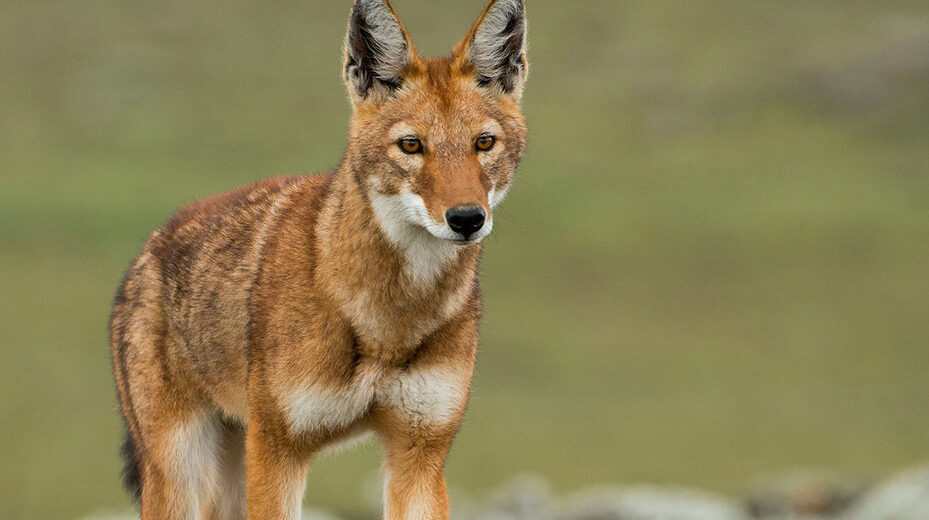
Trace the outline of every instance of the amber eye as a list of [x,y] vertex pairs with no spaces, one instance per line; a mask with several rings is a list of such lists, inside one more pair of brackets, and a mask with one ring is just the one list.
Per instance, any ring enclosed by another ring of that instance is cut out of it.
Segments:
[[478,151],[488,151],[494,147],[495,141],[495,137],[491,135],[481,135],[476,139],[475,144],[475,149]]
[[422,143],[418,138],[412,137],[405,137],[398,140],[398,145],[403,152],[409,154],[413,154],[422,153],[423,147]]

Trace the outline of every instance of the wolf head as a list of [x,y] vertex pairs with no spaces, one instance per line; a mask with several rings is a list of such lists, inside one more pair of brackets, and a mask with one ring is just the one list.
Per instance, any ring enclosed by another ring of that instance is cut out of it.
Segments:
[[356,0],[352,9],[345,46],[344,78],[354,107],[347,153],[357,180],[387,237],[396,243],[428,237],[461,245],[476,244],[492,231],[494,209],[504,198],[526,145],[526,125],[518,106],[528,69],[525,53],[527,24],[522,0],[493,0],[448,58],[420,58],[393,8],[387,0]]

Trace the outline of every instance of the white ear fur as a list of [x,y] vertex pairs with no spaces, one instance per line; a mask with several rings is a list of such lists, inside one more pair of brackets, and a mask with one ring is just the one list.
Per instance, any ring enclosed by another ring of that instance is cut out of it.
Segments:
[[353,5],[345,47],[345,80],[354,95],[364,99],[372,89],[391,91],[402,84],[402,72],[411,60],[411,46],[400,22],[395,15],[387,0],[356,0]]
[[480,83],[485,85],[492,84],[498,85],[505,93],[519,93],[527,73],[525,55],[526,45],[527,23],[522,0],[494,0],[487,10],[475,31],[469,44],[467,57],[474,67]]

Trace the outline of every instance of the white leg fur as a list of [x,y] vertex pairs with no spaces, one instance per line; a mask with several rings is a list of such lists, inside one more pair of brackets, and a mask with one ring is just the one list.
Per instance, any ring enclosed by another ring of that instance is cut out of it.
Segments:
[[367,411],[374,397],[375,380],[380,376],[377,371],[369,371],[346,387],[330,388],[312,383],[292,389],[280,403],[294,433],[301,433],[309,431],[332,430],[346,427]]
[[244,520],[246,516],[246,472],[244,442],[244,428],[227,428],[224,435],[219,487],[214,508],[219,519],[226,520]]
[[290,511],[290,516],[284,520],[301,520],[302,516],[302,500],[306,485],[306,478],[304,473],[299,475],[293,475],[290,482],[286,486],[282,493],[285,505],[284,511]]
[[201,510],[215,498],[219,480],[219,462],[218,455],[221,437],[218,417],[213,414],[201,412],[175,428],[168,440],[169,466],[166,470],[170,481],[176,483],[176,494],[174,501],[176,518],[197,519],[201,518]]
[[436,517],[434,510],[436,506],[432,492],[425,484],[421,484],[406,490],[406,494],[397,497],[397,502],[392,501],[390,497],[391,475],[389,471],[385,474],[384,497],[384,508],[383,517],[387,520],[431,520]]

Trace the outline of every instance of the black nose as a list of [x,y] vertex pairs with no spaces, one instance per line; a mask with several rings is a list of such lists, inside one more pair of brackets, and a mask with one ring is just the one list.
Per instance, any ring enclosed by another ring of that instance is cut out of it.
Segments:
[[446,212],[445,217],[450,228],[457,233],[459,233],[466,239],[482,228],[485,221],[486,213],[482,207],[476,205],[454,206]]

